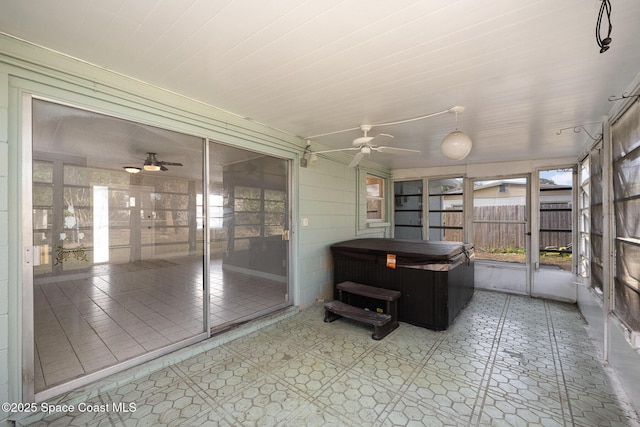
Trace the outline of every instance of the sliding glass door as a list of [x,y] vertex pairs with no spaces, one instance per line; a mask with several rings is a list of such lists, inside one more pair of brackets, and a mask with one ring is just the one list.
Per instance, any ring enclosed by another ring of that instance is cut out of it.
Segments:
[[212,141],[209,144],[209,190],[208,194],[210,249],[210,318],[212,331],[226,328],[291,304],[289,288],[289,243],[288,239],[289,219],[289,176],[287,160],[232,147]]
[[211,334],[291,304],[289,286],[289,161],[221,144],[197,137],[31,97],[25,96],[25,168],[24,187],[29,189],[22,208],[33,215],[23,219],[23,238],[32,244],[25,249],[23,326],[24,334],[23,352],[25,401],[45,399],[203,339]]
[[206,334],[203,262],[203,226],[196,213],[196,201],[203,190],[203,139],[41,100],[33,99],[32,104],[32,150],[33,326],[34,392],[38,394],[102,370]]

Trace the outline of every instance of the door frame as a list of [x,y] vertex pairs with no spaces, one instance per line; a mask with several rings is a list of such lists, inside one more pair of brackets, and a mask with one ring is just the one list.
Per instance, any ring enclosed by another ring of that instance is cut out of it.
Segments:
[[476,257],[476,268],[481,268],[476,273],[476,286],[480,288],[531,295],[531,277],[532,273],[531,262],[531,216],[531,180],[532,173],[521,173],[503,176],[476,176],[472,178],[468,178],[469,184],[467,189],[469,204],[468,215],[467,219],[469,232],[467,240],[475,243],[474,238],[475,221],[474,218],[475,182],[480,181],[494,181],[522,178],[526,180],[524,200],[525,202],[525,221],[520,223],[524,225],[524,242],[525,258],[523,264],[518,263],[518,268],[513,270],[523,270],[523,289],[519,292],[514,288],[511,289],[500,285],[489,287],[478,286],[478,279],[482,280],[483,276],[493,283],[498,282],[503,278],[505,283],[511,280],[503,274],[509,265],[505,262],[497,261],[485,261]]
[[[578,190],[577,192],[578,178],[577,174],[578,168],[577,164],[563,166],[537,167],[533,173],[534,179],[531,180],[531,228],[532,232],[531,239],[531,253],[529,279],[530,285],[530,295],[535,297],[550,298],[570,302],[577,302],[576,276],[577,272],[577,262],[576,251],[578,247],[578,234],[576,228],[577,222]],[[573,250],[571,262],[571,272],[553,272],[553,277],[547,275],[546,280],[541,280],[540,251],[540,173],[545,170],[571,169],[572,173],[571,204],[572,202],[571,223],[572,227],[571,240]],[[554,289],[536,289],[536,282],[542,283],[554,281]]]

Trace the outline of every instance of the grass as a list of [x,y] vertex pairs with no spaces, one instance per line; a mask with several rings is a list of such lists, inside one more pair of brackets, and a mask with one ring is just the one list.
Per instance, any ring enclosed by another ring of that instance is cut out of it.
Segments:
[[[475,254],[477,259],[519,263],[525,264],[526,260],[526,253],[524,248],[490,248],[486,249],[482,248],[475,248]],[[540,265],[550,265],[558,267],[566,271],[572,271],[572,254],[546,254],[542,253],[540,256]]]

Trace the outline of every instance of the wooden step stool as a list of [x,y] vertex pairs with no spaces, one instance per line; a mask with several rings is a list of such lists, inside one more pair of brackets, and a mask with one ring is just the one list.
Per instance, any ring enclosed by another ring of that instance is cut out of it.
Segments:
[[[399,326],[397,318],[397,301],[401,295],[400,291],[385,289],[348,281],[337,284],[340,299],[327,302],[324,306],[325,310],[324,322],[331,322],[342,317],[346,317],[354,320],[373,325],[374,327],[373,339],[378,340],[383,338]],[[349,304],[349,294],[358,295],[383,301],[386,303],[386,313],[379,313],[353,306]]]

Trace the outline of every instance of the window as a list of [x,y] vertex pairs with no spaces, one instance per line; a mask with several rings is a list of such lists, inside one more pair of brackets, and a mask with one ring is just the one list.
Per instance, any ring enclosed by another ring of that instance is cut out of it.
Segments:
[[422,194],[423,184],[423,180],[394,182],[394,235],[396,238],[409,239],[423,239],[423,198]]
[[590,204],[590,217],[591,221],[590,226],[591,260],[590,264],[591,270],[591,287],[602,300],[603,296],[603,286],[604,282],[603,263],[604,254],[602,253],[603,231],[603,209],[602,176],[602,146],[592,149],[589,156],[590,162],[589,168],[590,174],[589,184]]
[[578,273],[581,277],[586,278],[590,277],[590,204],[589,181],[590,177],[589,166],[589,159],[587,158],[580,164],[579,175],[579,184],[580,182],[578,205],[579,203],[579,254]]
[[428,184],[429,197],[428,207],[429,211],[428,216],[429,240],[444,241],[463,241],[463,177],[452,177],[454,178],[433,179],[429,179]]
[[366,179],[367,197],[367,221],[384,221],[384,180],[381,178],[367,175]]
[[[438,241],[463,241],[464,219],[463,177],[448,177],[435,179],[407,181],[399,181],[394,183],[394,234],[395,238],[424,239]],[[426,202],[426,206],[423,206],[423,197]],[[426,189],[423,196],[423,185]]]

